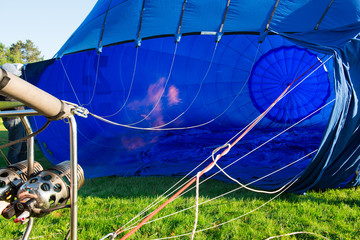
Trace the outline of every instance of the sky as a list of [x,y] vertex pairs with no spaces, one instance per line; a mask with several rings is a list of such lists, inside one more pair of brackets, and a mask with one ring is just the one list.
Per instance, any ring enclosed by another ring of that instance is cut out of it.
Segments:
[[97,0],[10,0],[0,0],[0,7],[1,11],[0,18],[0,42],[7,47],[20,40],[24,41],[28,39],[32,41],[38,48],[46,60],[52,58],[61,47],[82,22],[90,12]]

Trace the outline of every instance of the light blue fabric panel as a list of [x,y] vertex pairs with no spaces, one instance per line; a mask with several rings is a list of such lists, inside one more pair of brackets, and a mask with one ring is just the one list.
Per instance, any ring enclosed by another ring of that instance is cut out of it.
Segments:
[[[182,10],[183,0],[174,0],[170,1],[166,0],[149,0],[145,1],[140,38],[152,37],[154,32],[158,32],[158,35],[170,35],[168,34],[174,35],[178,31],[178,27],[180,20],[181,12]],[[158,16],[162,16],[161,18]]]
[[97,48],[100,40],[102,28],[102,24],[104,20],[105,14],[103,14],[92,20],[90,23],[80,26],[72,35],[69,39],[58,52],[54,57],[60,57],[65,54],[73,52],[83,51],[85,49],[92,49]]
[[[175,35],[181,21],[181,34],[205,32],[218,32],[224,20],[223,32],[251,32],[256,34],[263,33],[268,22],[270,23],[269,29],[277,33],[308,32],[314,29],[324,14],[319,29],[334,29],[359,22],[358,8],[360,9],[359,2],[350,0],[333,2],[327,10],[330,1],[315,0],[311,1],[294,1],[290,0],[280,1],[273,14],[276,1],[257,0],[253,1],[235,0],[231,1],[227,12],[226,7],[227,1],[221,0],[186,0],[182,21],[181,16],[183,4],[181,0],[172,1],[134,0],[102,0],[97,3],[89,15],[59,51],[57,56],[88,49],[97,49],[100,39],[103,39],[102,46],[123,42],[136,40],[140,30],[140,38],[145,38],[166,35]],[[101,35],[103,29],[103,38]]]
[[332,29],[345,26],[360,21],[360,17],[359,13],[360,9],[360,5],[359,1],[355,0],[337,0],[333,2],[333,3],[326,14],[319,28],[320,30],[323,29]]
[[258,33],[264,31],[265,27],[269,20],[276,1],[275,0],[269,1],[256,0],[250,1],[239,0],[231,1],[229,7],[224,26],[224,32],[253,32]]
[[226,4],[226,1],[213,0],[203,1],[195,1],[187,1],[185,6],[185,10],[183,20],[182,29],[182,33],[188,33],[206,31],[215,32],[219,30],[223,17]]
[[142,0],[138,0],[136,1],[125,1],[113,6],[109,11],[107,16],[106,23],[104,30],[103,41],[103,46],[114,43],[136,39],[139,27],[140,21],[140,17],[142,5]]
[[279,32],[308,32],[314,30],[314,29],[321,18],[327,7],[330,1],[319,0],[307,1],[286,0],[284,1],[279,1],[278,7],[276,9],[272,20],[270,24],[270,29]]

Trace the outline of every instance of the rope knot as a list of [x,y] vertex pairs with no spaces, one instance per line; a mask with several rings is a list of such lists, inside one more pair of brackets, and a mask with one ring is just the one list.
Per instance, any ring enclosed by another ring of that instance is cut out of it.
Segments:
[[[225,155],[230,151],[232,146],[230,146],[232,145],[228,143],[226,144],[225,144],[213,150],[212,155],[213,162],[216,164],[216,163],[221,157]],[[215,154],[222,149],[224,148],[228,148],[226,149],[221,153],[217,155],[216,155],[215,159],[214,156]]]

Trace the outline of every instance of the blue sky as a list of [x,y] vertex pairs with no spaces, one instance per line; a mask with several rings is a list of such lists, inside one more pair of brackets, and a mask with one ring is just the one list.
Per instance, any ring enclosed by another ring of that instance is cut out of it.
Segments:
[[0,18],[0,42],[4,44],[8,47],[19,40],[25,41],[27,39],[32,40],[41,52],[45,59],[51,58],[60,48],[81,23],[86,17],[97,1],[97,0],[16,0],[0,0],[1,11]]

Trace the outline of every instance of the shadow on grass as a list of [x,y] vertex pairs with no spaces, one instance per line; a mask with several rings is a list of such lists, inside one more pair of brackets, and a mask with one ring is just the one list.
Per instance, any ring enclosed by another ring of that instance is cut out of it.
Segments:
[[290,203],[300,203],[305,200],[315,203],[319,205],[325,204],[330,205],[347,205],[350,207],[354,207],[358,208],[360,205],[360,201],[359,197],[360,191],[356,186],[352,188],[347,188],[339,189],[341,188],[333,189],[328,189],[320,191],[310,190],[305,196],[303,195],[289,194],[286,200]]
[[[79,196],[85,197],[90,196],[102,198],[107,198],[111,197],[120,198],[146,197],[155,198],[161,195],[179,181],[181,177],[148,176],[146,177],[123,177],[111,176],[109,177],[104,177],[89,179],[85,180],[85,185],[79,190]],[[239,185],[211,179],[200,185],[200,196],[208,198],[213,198],[238,188],[240,187]],[[226,198],[247,200],[248,199],[261,199],[268,200],[274,196],[250,192],[248,190],[240,189],[224,196]],[[186,193],[183,197],[188,198],[194,198],[195,194],[195,183],[189,187],[190,191]],[[181,185],[176,185],[176,187],[172,188],[168,193],[172,192]],[[295,195],[293,194],[285,193],[284,196],[291,195]]]

